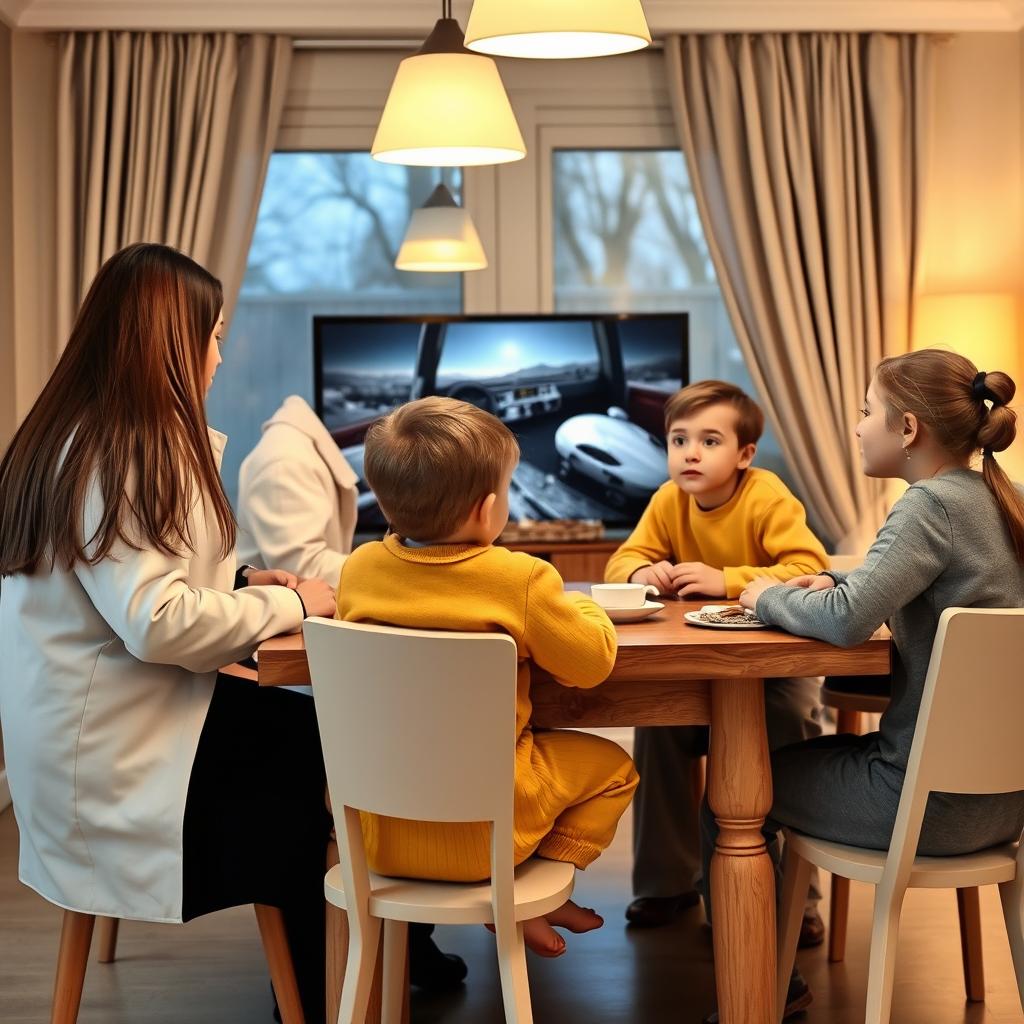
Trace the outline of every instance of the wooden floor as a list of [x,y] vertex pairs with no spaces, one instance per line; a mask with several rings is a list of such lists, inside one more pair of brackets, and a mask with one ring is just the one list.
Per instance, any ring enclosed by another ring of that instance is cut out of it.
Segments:
[[[628,898],[629,823],[626,819],[613,846],[597,864],[578,877],[577,897],[605,914],[607,923],[599,933],[569,938],[569,952],[558,961],[530,960],[535,1020],[587,1024],[619,1022],[695,1024],[714,1006],[712,950],[697,909],[670,928],[642,933],[624,929],[622,914]],[[269,986],[251,909],[237,908],[180,927],[125,924],[116,965],[90,965],[80,1017],[81,1024],[271,1024]],[[964,1001],[954,895],[943,891],[910,892],[905,908],[893,1016],[894,1024],[1018,1024],[1023,1020],[995,889],[982,892],[988,1003],[967,1005]],[[16,880],[17,834],[12,812],[0,815],[0,1023],[43,1024],[47,1021],[60,913]],[[855,884],[847,963],[829,967],[823,948],[800,954],[800,965],[816,996],[804,1020],[809,1024],[852,1024],[863,1019],[866,941],[870,908],[870,888]],[[442,948],[463,954],[471,968],[464,991],[447,997],[413,996],[413,1021],[418,1023],[500,1024],[502,1017],[492,939],[482,928],[444,929],[437,932]]]

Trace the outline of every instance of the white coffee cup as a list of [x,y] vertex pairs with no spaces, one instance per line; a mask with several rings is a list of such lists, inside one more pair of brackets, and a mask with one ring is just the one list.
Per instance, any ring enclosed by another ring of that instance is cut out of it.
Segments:
[[649,594],[657,596],[659,592],[656,586],[637,583],[603,583],[592,585],[591,590],[593,600],[602,607],[608,609],[620,609],[639,608],[644,605]]

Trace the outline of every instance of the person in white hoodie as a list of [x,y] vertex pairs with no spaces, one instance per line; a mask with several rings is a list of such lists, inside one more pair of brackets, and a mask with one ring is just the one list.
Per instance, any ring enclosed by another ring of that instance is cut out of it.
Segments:
[[[342,566],[351,550],[357,516],[357,477],[320,419],[301,396],[291,395],[263,425],[261,439],[240,466],[238,509],[240,561],[261,569],[272,566],[289,571],[301,579],[316,577],[337,589]],[[458,986],[468,971],[463,958],[440,951],[431,938],[434,925],[414,924],[409,928],[410,978],[414,985],[436,991]]]
[[307,1021],[324,1020],[323,866],[331,823],[323,802],[325,776],[314,711],[308,700],[221,675],[217,669],[250,655],[264,638],[299,629],[305,615],[333,615],[333,588],[278,570],[235,572],[235,521],[218,473],[225,439],[207,426],[203,402],[220,360],[223,297],[220,282],[186,256],[166,246],[140,243],[119,251],[103,265],[86,296],[59,363],[0,461],[0,712],[8,777],[20,838],[19,878],[67,912],[62,945],[89,940],[93,915],[176,923],[228,906],[259,902],[282,908]]
[[320,419],[302,398],[292,394],[263,426],[261,439],[240,467],[238,508],[240,561],[261,568],[272,566],[288,570],[301,578],[318,577],[336,589],[343,563],[351,550],[357,515],[357,477]]

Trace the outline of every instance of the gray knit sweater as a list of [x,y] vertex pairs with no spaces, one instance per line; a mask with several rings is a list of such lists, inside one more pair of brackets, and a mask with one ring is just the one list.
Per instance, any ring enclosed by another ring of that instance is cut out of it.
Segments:
[[883,758],[904,771],[907,765],[933,643],[941,613],[948,607],[1024,607],[1024,566],[1015,560],[1006,528],[992,494],[980,473],[969,470],[957,470],[913,484],[894,506],[860,568],[847,574],[834,573],[839,585],[823,592],[780,586],[765,591],[757,602],[757,614],[762,620],[800,635],[815,637],[845,647],[863,642],[883,623],[888,622],[895,642],[891,704],[882,718],[879,749]]

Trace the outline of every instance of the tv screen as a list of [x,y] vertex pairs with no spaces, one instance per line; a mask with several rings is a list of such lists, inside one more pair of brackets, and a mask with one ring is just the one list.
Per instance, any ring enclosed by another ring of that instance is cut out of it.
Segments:
[[671,314],[371,318],[320,316],[314,318],[315,409],[360,478],[359,532],[378,532],[386,523],[363,478],[363,439],[371,422],[404,402],[431,394],[445,395],[478,405],[502,419],[517,436],[523,454],[510,492],[510,519],[600,519],[610,528],[632,527],[652,494],[667,478],[662,411],[666,398],[688,381],[688,323],[686,313]]

